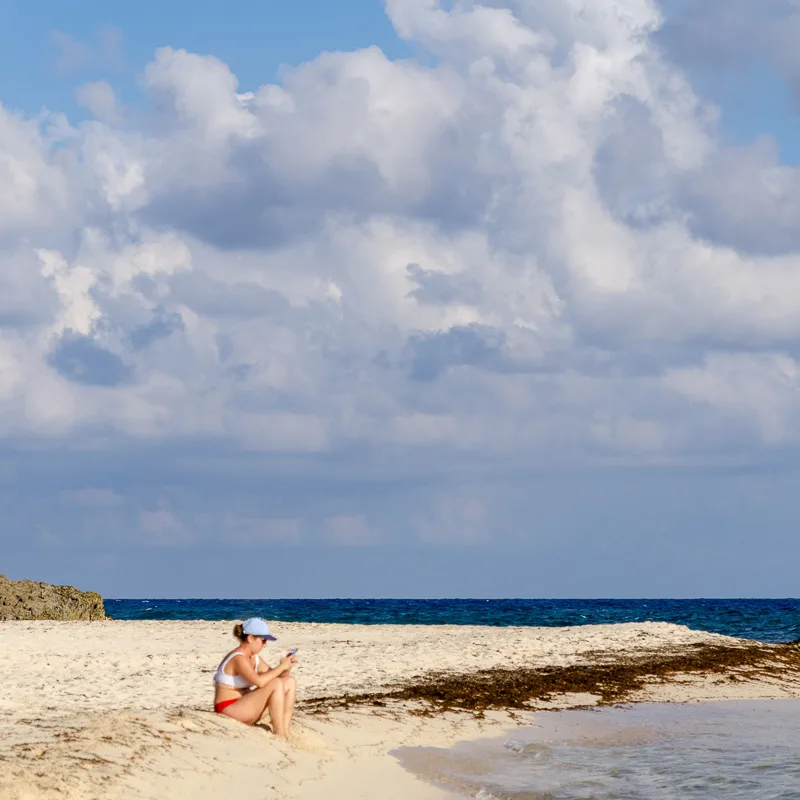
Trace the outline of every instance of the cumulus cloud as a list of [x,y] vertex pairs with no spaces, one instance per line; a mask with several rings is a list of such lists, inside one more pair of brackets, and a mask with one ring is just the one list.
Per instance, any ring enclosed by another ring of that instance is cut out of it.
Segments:
[[[426,464],[432,450],[461,460],[508,457],[517,463],[694,461],[736,447],[755,460],[765,450],[796,447],[797,341],[800,336],[800,241],[797,237],[798,170],[780,163],[767,141],[739,150],[725,148],[715,133],[715,111],[700,100],[674,55],[723,5],[671,22],[653,0],[458,2],[388,0],[385,7],[398,33],[432,58],[391,61],[377,48],[328,54],[284,73],[281,84],[241,87],[228,65],[216,58],[166,47],[156,51],[141,80],[152,104],[148,114],[127,115],[109,83],[87,84],[78,95],[96,118],[74,126],[53,112],[34,119],[0,108],[0,428],[29,440],[86,442],[98,447],[190,441],[206,448],[369,463],[376,452],[398,453],[398,464]],[[415,535],[430,540],[434,526],[462,530],[467,541],[484,537],[487,515],[481,502],[458,498],[408,518]],[[191,527],[171,509],[142,510],[139,529],[153,541],[180,541]],[[359,542],[373,535],[361,515],[331,515],[326,531],[336,541]],[[296,536],[295,522],[263,527],[247,522],[242,537]],[[790,75],[788,49],[780,62]]]
[[98,119],[112,124],[120,122],[120,110],[114,89],[105,80],[82,85],[76,91],[76,97],[80,105],[85,107]]
[[[742,0],[677,3],[665,0],[666,6],[671,12],[655,36],[655,42],[668,53],[672,61],[706,83],[720,80],[737,95],[746,91],[747,72],[755,67],[764,83],[786,86],[789,104],[800,109],[800,56],[796,44],[800,28],[800,9],[794,0],[777,0],[756,4]],[[689,214],[688,222],[695,235],[754,254],[772,254],[797,250],[796,222],[800,197],[796,168],[781,164],[776,143],[768,129],[757,140],[741,147],[717,149],[699,170],[678,187],[682,202]]]

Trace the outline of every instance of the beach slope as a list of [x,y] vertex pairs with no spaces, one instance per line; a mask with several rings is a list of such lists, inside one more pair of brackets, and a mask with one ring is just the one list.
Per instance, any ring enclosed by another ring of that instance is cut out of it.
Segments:
[[398,746],[448,746],[459,740],[498,735],[504,726],[532,723],[536,710],[635,700],[677,701],[800,697],[800,652],[786,646],[767,646],[663,623],[601,625],[564,628],[507,628],[456,626],[370,626],[271,622],[280,640],[271,646],[274,661],[289,647],[298,647],[299,710],[291,741],[277,742],[266,726],[246,727],[211,712],[213,670],[222,655],[233,646],[232,623],[196,621],[107,621],[97,622],[0,622],[0,678],[7,690],[0,699],[0,797],[9,800],[190,797],[202,800],[226,796],[234,785],[251,798],[405,798],[434,799],[449,796],[406,773],[389,753]]

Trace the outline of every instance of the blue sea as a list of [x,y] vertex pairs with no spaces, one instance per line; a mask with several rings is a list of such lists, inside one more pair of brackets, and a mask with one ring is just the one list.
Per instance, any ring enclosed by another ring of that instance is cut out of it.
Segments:
[[770,642],[800,639],[800,599],[509,599],[274,599],[252,600],[222,599],[113,599],[105,601],[106,611],[112,618],[134,620],[228,620],[259,616],[272,620],[327,623],[519,626],[567,626],[628,622],[661,621],[685,625],[694,629]]

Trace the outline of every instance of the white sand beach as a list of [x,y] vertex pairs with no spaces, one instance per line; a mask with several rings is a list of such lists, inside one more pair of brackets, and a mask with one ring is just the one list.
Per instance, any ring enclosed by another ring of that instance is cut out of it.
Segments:
[[[413,778],[389,753],[398,746],[448,746],[459,740],[496,736],[509,726],[534,724],[535,709],[595,703],[596,696],[563,696],[520,713],[487,712],[482,720],[461,712],[419,717],[400,705],[354,707],[320,715],[303,708],[304,700],[347,693],[378,692],[429,671],[471,672],[496,667],[562,667],[628,655],[657,654],[699,644],[734,643],[738,641],[665,623],[603,625],[562,628],[501,628],[454,626],[370,626],[271,622],[280,641],[269,646],[273,662],[290,647],[298,647],[299,708],[291,741],[280,742],[263,726],[247,727],[212,712],[212,673],[221,656],[234,646],[231,621],[110,621],[100,622],[0,622],[0,680],[6,690],[0,696],[0,796],[3,800],[193,798],[197,800],[226,797],[234,785],[251,799],[336,798],[442,798],[450,796]],[[800,697],[798,675],[751,680],[732,681],[692,675],[647,687],[636,699],[667,701]]]

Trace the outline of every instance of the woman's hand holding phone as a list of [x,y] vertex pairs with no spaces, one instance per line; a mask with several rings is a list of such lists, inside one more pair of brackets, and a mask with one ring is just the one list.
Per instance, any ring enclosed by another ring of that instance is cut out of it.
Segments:
[[286,656],[280,659],[280,663],[284,668],[287,673],[293,667],[297,660],[296,658],[297,648],[292,649]]

